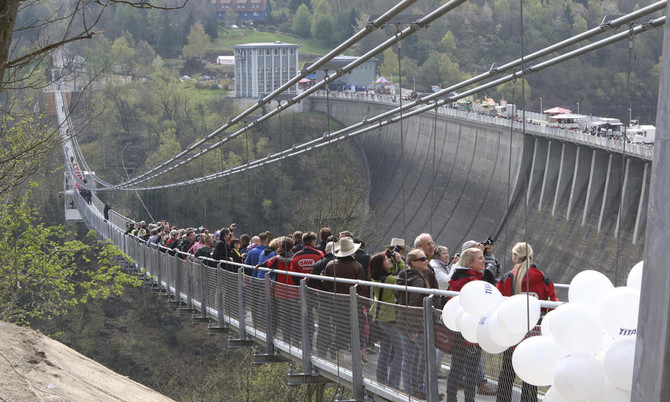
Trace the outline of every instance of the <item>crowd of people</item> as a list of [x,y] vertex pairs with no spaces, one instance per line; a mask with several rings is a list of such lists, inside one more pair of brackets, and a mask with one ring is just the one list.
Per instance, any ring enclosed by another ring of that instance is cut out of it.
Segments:
[[[236,223],[211,233],[205,227],[180,229],[171,228],[167,221],[148,224],[142,222],[129,224],[126,233],[136,236],[150,246],[183,258],[197,259],[205,257],[205,264],[224,268],[237,273],[239,266],[223,262],[245,263],[244,274],[263,279],[268,273],[273,281],[274,303],[281,318],[277,324],[285,341],[300,344],[300,339],[291,339],[300,330],[300,314],[294,310],[300,295],[298,287],[303,273],[332,278],[342,278],[405,286],[400,290],[358,284],[356,290],[364,301],[358,318],[370,326],[370,331],[360,331],[362,361],[367,362],[366,355],[378,352],[376,378],[379,383],[400,389],[418,398],[426,399],[426,366],[429,359],[435,359],[439,378],[447,379],[446,396],[448,402],[455,402],[458,390],[463,389],[466,401],[474,401],[475,394],[496,395],[499,402],[510,401],[515,375],[512,365],[513,347],[504,352],[497,387],[485,377],[486,359],[479,346],[468,342],[458,332],[454,335],[449,372],[441,369],[444,354],[437,349],[427,354],[423,322],[423,310],[410,307],[423,307],[424,293],[412,291],[410,287],[460,291],[469,281],[482,280],[496,286],[505,297],[527,292],[541,300],[557,300],[553,283],[533,262],[533,249],[528,243],[516,243],[512,249],[513,268],[505,274],[493,252],[493,240],[464,242],[459,253],[450,258],[448,247],[435,244],[430,234],[423,233],[416,237],[411,248],[403,239],[395,238],[380,251],[371,255],[365,249],[365,244],[350,231],[342,231],[336,236],[326,226],[317,233],[297,231],[290,235],[275,237],[268,230],[252,237],[246,234],[235,237]],[[333,318],[336,312],[348,310],[347,298],[336,298],[332,301],[309,309],[310,322],[317,322],[318,331],[312,330],[318,355],[335,357],[338,350],[347,349],[349,339],[341,336],[340,324]],[[349,295],[350,284],[311,277],[307,282],[308,287],[336,294]],[[537,388],[524,383],[522,389],[522,402],[537,401]],[[432,297],[434,310],[439,312],[448,299]],[[252,318],[255,322],[258,312],[252,307]]]

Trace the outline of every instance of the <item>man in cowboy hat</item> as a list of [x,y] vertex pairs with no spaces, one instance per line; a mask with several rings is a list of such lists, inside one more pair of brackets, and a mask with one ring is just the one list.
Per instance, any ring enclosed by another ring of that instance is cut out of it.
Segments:
[[[335,243],[333,255],[335,259],[329,263],[321,273],[322,276],[332,278],[344,278],[365,281],[367,279],[362,265],[354,259],[354,255],[361,245],[354,242],[353,238],[349,237],[341,237],[339,242]],[[348,319],[348,310],[349,306],[348,299],[343,297],[334,297],[332,302],[325,306],[325,314],[332,317],[333,333],[334,351],[347,349],[347,341],[342,335],[346,326],[341,324]],[[322,289],[339,294],[349,294],[349,288],[354,285],[348,283],[336,282],[323,280],[321,286]],[[357,294],[369,299],[369,287],[364,285],[357,285]],[[365,323],[362,310],[359,306],[359,323]],[[364,331],[359,331],[361,345],[364,345]]]
[[[360,247],[360,244],[355,243],[351,237],[343,237],[335,245],[333,254],[336,260],[331,261],[322,272],[321,275],[329,277],[354,279],[366,281],[366,277],[362,265],[355,260],[353,256]],[[322,281],[322,288],[336,293],[345,294],[349,294],[349,289],[352,285],[345,283],[337,283],[330,281]],[[357,291],[360,296],[369,297],[369,287],[359,285]]]

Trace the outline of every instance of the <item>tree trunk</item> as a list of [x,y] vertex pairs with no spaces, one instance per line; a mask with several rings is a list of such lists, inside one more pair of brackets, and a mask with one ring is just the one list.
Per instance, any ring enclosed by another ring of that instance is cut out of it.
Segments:
[[4,86],[4,76],[12,41],[13,31],[19,5],[23,0],[0,0],[0,84],[0,90],[2,90]]

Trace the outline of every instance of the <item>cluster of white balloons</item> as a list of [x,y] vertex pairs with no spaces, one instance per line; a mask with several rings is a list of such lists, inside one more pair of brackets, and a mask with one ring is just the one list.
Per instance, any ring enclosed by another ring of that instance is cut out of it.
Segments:
[[539,300],[534,297],[528,297],[524,294],[516,295],[505,299],[496,287],[485,281],[471,281],[461,289],[460,295],[449,300],[443,309],[442,318],[445,325],[453,331],[460,332],[467,341],[479,344],[483,350],[493,354],[500,353],[523,340],[527,332],[535,326],[540,317],[541,308]]
[[544,317],[541,327],[542,336],[526,339],[515,350],[512,361],[516,374],[527,383],[540,386],[552,385],[545,396],[544,402],[583,401],[629,401],[631,394],[637,325],[643,262],[638,262],[628,274],[627,286],[615,288],[606,276],[596,271],[584,271],[575,276],[570,284],[568,302],[551,311]]
[[517,345],[512,360],[514,371],[524,382],[538,386],[551,386],[544,398],[544,402],[583,401],[602,402],[630,401],[643,261],[633,267],[628,276],[627,286],[615,288],[609,279],[600,272],[588,270],[577,274],[570,284],[568,302],[549,312],[542,320],[541,335],[524,339],[529,328],[533,329],[540,317],[540,302],[534,297],[528,297],[524,294],[504,298],[494,286],[482,281],[473,281],[464,286],[459,296],[450,299],[443,309],[442,320],[447,327],[454,331],[460,331],[467,341],[478,344],[489,353],[501,353],[511,346]]

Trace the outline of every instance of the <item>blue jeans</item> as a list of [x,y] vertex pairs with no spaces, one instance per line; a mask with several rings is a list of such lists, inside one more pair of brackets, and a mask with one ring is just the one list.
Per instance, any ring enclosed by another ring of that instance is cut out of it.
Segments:
[[412,335],[404,331],[400,331],[401,341],[403,350],[402,369],[403,383],[405,392],[411,395],[415,395],[419,393],[425,393],[425,368],[426,364],[425,347],[425,334],[419,333],[416,340],[412,340]]
[[378,322],[381,332],[380,348],[376,371],[376,375],[377,381],[383,384],[391,386],[399,389],[403,355],[400,335],[395,322]]

